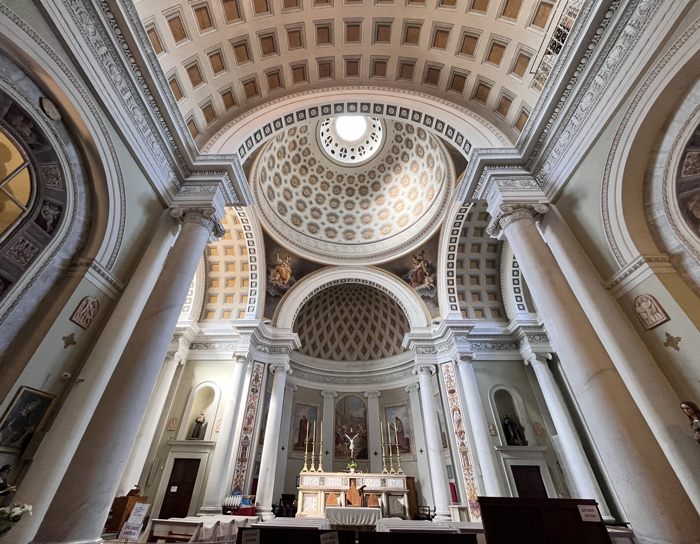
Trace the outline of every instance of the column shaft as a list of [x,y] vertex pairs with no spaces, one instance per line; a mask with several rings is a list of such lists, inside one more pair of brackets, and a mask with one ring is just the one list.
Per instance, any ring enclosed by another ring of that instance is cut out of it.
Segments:
[[[419,384],[411,384],[404,389],[409,393],[409,399],[411,410],[413,425],[415,454],[417,459],[418,469],[418,475],[420,487],[419,491],[422,498],[421,504],[428,505],[433,504],[433,500],[426,442],[425,437],[423,420],[418,390]],[[388,440],[385,435],[384,440]]]
[[115,370],[37,533],[33,542],[84,542],[99,541],[110,507],[152,392],[195,271],[215,222],[197,213],[190,213],[185,218],[181,232],[172,248],[161,273],[145,306]]
[[176,223],[166,209],[159,220],[150,242],[98,340],[80,372],[79,377],[85,380],[72,388],[35,456],[13,500],[33,505],[33,514],[2,538],[9,544],[24,544],[32,540],[36,533],[69,465],[84,432],[120,357],[162,268],[177,231]]
[[[700,531],[700,519],[636,405],[548,248],[537,229],[531,211],[511,208],[500,223],[512,248],[564,367],[565,372],[622,504],[640,543],[695,544]],[[674,505],[662,509],[658,505]]]
[[289,365],[271,365],[271,369],[274,375],[267,422],[265,431],[256,499],[256,514],[262,516],[263,520],[275,518],[272,512],[272,496],[275,476],[275,472],[282,414],[285,384]]
[[425,427],[427,445],[433,495],[436,511],[436,521],[447,521],[451,519],[449,508],[450,501],[448,487],[448,481],[444,459],[438,416],[436,411],[431,380],[431,373],[434,368],[433,366],[419,366],[418,374]]
[[[333,472],[333,460],[335,452],[334,408],[334,400],[339,394],[334,391],[325,390],[320,393],[323,397],[323,420],[324,424],[323,435],[324,453],[322,453],[322,463],[324,471],[329,472]],[[329,451],[329,455],[325,455],[325,451]]]
[[[381,395],[381,391],[370,391],[363,394],[368,400],[368,414],[369,418],[368,425],[368,455],[370,462],[370,472],[377,474],[382,472],[381,445],[380,423],[381,419],[378,399]],[[375,450],[379,455],[374,455]]]
[[548,409],[560,440],[562,455],[569,471],[574,489],[570,490],[573,498],[585,498],[594,499],[598,502],[601,513],[606,519],[612,519],[608,509],[603,495],[597,482],[559,388],[555,381],[546,361],[533,356],[528,360],[532,365]]
[[485,488],[484,491],[486,496],[510,496],[508,490],[495,448],[494,448],[488,426],[486,417],[473,366],[470,362],[460,358],[457,369],[461,379],[468,414],[474,438],[478,462],[480,466]]
[[183,354],[179,352],[166,358],[147,407],[146,413],[139,429],[138,434],[117,490],[117,496],[124,496],[138,483],[152,442],[178,365],[183,361]]
[[700,511],[700,473],[697,469],[700,462],[700,450],[694,442],[686,417],[679,409],[681,400],[642,341],[610,292],[603,287],[601,278],[564,220],[554,206],[543,219],[541,227],[544,237],[568,281],[625,383],[677,475],[696,508]]
[[222,419],[222,423],[213,456],[205,491],[203,503],[199,512],[211,514],[220,513],[224,497],[229,494],[230,489],[226,488],[228,481],[227,476],[235,438],[235,427],[243,400],[246,372],[248,365],[248,360],[242,356],[236,358],[227,398]]
[[293,411],[293,399],[297,386],[292,384],[286,384],[284,398],[280,431],[279,435],[283,443],[284,449],[278,447],[277,454],[276,467],[273,490],[273,501],[279,498],[284,491],[288,456],[289,451],[286,446],[289,440]]

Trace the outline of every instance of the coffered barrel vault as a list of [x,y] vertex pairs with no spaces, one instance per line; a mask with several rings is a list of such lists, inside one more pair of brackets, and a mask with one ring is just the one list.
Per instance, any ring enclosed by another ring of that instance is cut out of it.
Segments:
[[[562,14],[553,0],[490,0],[344,0],[209,0],[196,2],[136,2],[136,6],[177,103],[197,144],[202,147],[228,122],[261,104],[300,91],[350,85],[372,85],[423,93],[475,111],[515,142],[538,98],[555,54],[547,48]],[[569,29],[578,10],[569,10],[563,28]],[[551,49],[558,53],[556,35]]]

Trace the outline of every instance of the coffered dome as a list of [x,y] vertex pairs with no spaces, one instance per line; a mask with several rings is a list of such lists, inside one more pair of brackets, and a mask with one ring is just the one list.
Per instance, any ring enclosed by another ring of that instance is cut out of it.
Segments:
[[404,313],[397,303],[386,294],[370,286],[352,283],[333,286],[321,291],[310,299],[301,309],[294,324],[294,332],[298,333],[301,343],[300,353],[321,359],[340,361],[362,361],[375,360],[403,353],[402,343],[405,333],[411,329]]
[[349,262],[368,264],[384,261],[406,252],[432,234],[439,225],[454,184],[454,167],[442,143],[423,129],[406,122],[387,121],[382,129],[379,119],[367,118],[368,128],[379,126],[374,132],[383,135],[383,144],[370,160],[356,164],[339,164],[317,139],[329,122],[321,121],[290,129],[276,137],[263,147],[251,171],[251,182],[261,220],[273,238],[307,258],[330,264],[341,264]]

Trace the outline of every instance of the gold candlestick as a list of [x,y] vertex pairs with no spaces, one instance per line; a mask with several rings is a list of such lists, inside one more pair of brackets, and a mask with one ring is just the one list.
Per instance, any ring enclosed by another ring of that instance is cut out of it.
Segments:
[[316,439],[315,434],[316,422],[314,421],[313,433],[312,442],[312,464],[310,470],[309,468],[309,472],[316,472],[315,465],[315,451]]
[[309,429],[308,424],[307,422],[307,427],[305,443],[305,447],[304,464],[303,468],[301,472],[304,473],[309,472],[307,465],[308,445],[308,439]]
[[323,440],[323,421],[321,421],[320,425],[319,446],[318,467],[317,472],[322,473],[324,472],[322,465]]
[[398,436],[396,424],[394,424],[395,435],[395,439],[397,456],[398,469],[397,474],[404,474],[401,467],[400,458],[400,450],[398,442]]
[[380,431],[381,439],[382,455],[383,467],[382,474],[388,474],[388,472],[386,466],[385,444],[383,430],[383,424],[380,420]]
[[393,461],[391,445],[390,434],[390,426],[387,422],[388,438],[388,444],[390,465],[390,469],[389,473],[392,474],[396,474],[396,472],[393,465]]

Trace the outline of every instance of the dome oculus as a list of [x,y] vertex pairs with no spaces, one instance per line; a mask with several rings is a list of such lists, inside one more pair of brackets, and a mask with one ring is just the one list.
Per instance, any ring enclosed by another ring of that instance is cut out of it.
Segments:
[[319,136],[324,152],[333,160],[347,164],[359,164],[368,161],[380,149],[384,134],[382,123],[378,118],[346,115],[335,118],[327,118],[319,124]]

